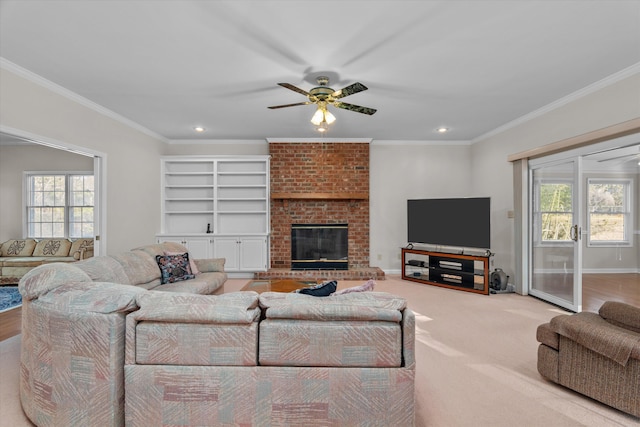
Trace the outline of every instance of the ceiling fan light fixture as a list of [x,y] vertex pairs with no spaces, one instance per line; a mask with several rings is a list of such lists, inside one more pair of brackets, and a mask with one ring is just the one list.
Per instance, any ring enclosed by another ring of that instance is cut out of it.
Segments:
[[336,119],[336,118],[333,114],[326,110],[324,110],[324,118],[327,124],[332,124]]
[[318,108],[312,117],[310,121],[315,125],[318,126],[324,121],[325,117],[324,118],[324,113],[321,108]]

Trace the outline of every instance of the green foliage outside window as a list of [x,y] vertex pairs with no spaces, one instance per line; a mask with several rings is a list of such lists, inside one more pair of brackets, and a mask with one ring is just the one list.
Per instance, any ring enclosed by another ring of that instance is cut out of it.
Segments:
[[569,241],[573,215],[572,208],[572,185],[569,183],[541,183],[539,186],[539,207],[541,223],[541,242],[556,242]]
[[594,180],[589,182],[588,190],[589,202],[588,208],[589,216],[589,236],[590,242],[624,242],[627,240],[625,231],[625,227],[627,219],[628,205],[627,197],[629,184],[625,181],[621,182],[601,181]]

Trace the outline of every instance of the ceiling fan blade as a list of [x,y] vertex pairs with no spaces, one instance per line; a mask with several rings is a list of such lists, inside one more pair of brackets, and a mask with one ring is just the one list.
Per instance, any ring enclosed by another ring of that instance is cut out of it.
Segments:
[[377,110],[372,108],[359,106],[357,105],[341,102],[334,102],[333,105],[338,108],[344,109],[357,112],[364,114],[371,115],[373,115]]
[[308,101],[306,102],[302,102],[290,104],[274,106],[270,106],[267,108],[272,109],[276,109],[288,107],[304,105],[312,104],[312,102],[308,102]]
[[362,84],[358,82],[350,85],[342,89],[335,91],[331,96],[335,99],[339,99],[343,97],[367,90],[368,88]]
[[306,91],[288,83],[278,83],[278,85],[307,96],[311,96],[309,92]]

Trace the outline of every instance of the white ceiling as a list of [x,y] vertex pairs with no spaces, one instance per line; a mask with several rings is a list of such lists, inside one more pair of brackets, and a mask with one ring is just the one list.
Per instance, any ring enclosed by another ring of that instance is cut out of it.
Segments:
[[[342,99],[346,102],[378,109],[373,117],[345,110],[331,110],[337,119],[326,136],[333,138],[372,138],[380,140],[461,140],[470,141],[622,71],[640,70],[640,1],[527,1],[371,1],[357,0],[326,1],[96,0],[0,0],[0,57],[73,92],[169,140],[206,139],[257,139],[284,137],[319,137],[309,122],[315,107],[303,106],[272,110],[268,106],[305,101],[304,96],[276,85],[285,81],[306,90],[314,88],[317,75],[328,75],[335,90],[355,82],[362,82],[369,90]],[[452,129],[443,135],[434,132],[440,125]],[[207,131],[197,135],[192,129],[199,124]]]

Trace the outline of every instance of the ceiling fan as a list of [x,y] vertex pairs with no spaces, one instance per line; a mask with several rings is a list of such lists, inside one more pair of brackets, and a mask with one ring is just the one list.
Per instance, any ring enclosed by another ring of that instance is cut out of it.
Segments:
[[336,118],[326,109],[330,105],[339,108],[357,112],[368,115],[372,115],[378,110],[371,108],[338,101],[342,98],[369,89],[359,82],[354,83],[339,90],[335,90],[329,87],[329,78],[325,76],[318,76],[317,81],[319,86],[312,89],[308,92],[288,83],[277,83],[281,86],[304,95],[307,97],[308,101],[290,104],[271,106],[267,108],[274,109],[303,105],[316,104],[318,108],[311,121],[314,125],[318,126],[318,130],[322,131],[326,130],[326,126],[334,122]]

